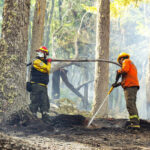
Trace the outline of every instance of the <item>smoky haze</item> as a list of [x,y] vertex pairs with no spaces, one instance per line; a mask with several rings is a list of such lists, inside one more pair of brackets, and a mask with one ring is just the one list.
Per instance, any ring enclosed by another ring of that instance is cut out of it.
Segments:
[[[148,60],[150,53],[150,22],[149,18],[150,14],[150,3],[141,3],[138,8],[133,5],[129,6],[121,17],[115,18],[111,17],[110,34],[110,60],[116,61],[118,54],[122,52],[126,52],[130,54],[131,58],[136,66],[138,71],[138,75],[140,83],[140,89],[137,96],[137,105],[140,117],[146,119],[148,118],[147,107],[147,101],[150,97],[146,97],[146,91],[150,92],[146,85],[148,81],[149,73],[149,60]],[[88,102],[89,104],[86,109],[83,106],[82,100],[75,94],[69,89],[66,86],[62,80],[60,80],[60,99],[66,98],[74,102],[78,109],[83,110],[90,111],[92,107],[94,90],[94,63],[86,63],[88,62],[77,65],[74,65],[64,68],[68,70],[67,76],[70,83],[76,88],[88,81],[92,81],[88,85],[88,89],[85,89],[88,94]],[[95,58],[95,45],[96,41],[95,37],[96,33],[95,29],[96,19],[95,21],[96,15],[94,14],[89,14],[84,17],[83,23],[81,29],[81,36],[82,38],[86,37],[85,40],[91,40],[91,44],[78,43],[79,54],[81,58],[86,58],[91,59]],[[113,90],[109,98],[109,113],[110,117],[121,118],[128,118],[128,114],[126,109],[124,95],[123,91],[121,87]],[[109,88],[115,80],[116,70],[119,69],[117,66],[110,64],[109,68]],[[52,93],[51,95],[52,87],[52,75],[50,75],[49,94],[52,103],[56,103],[56,99],[52,99]],[[1,30],[2,19],[2,5],[0,8],[0,27]],[[83,96],[85,93],[83,86],[79,91]],[[88,33],[90,39],[86,39],[88,36],[84,33]],[[74,44],[72,44],[70,49],[74,49]],[[61,49],[57,43],[57,50]],[[2,31],[0,30],[0,35]],[[90,38],[91,35],[92,41]],[[64,57],[67,58],[67,56]]]

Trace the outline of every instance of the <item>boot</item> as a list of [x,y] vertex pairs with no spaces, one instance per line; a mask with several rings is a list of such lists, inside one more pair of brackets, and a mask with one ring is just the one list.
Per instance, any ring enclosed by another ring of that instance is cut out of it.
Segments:
[[42,118],[43,122],[48,123],[50,122],[50,117],[47,112],[42,112]]
[[129,129],[136,130],[140,130],[140,125],[139,124],[131,123],[126,127]]
[[34,117],[38,118],[37,117],[37,113],[32,113]]

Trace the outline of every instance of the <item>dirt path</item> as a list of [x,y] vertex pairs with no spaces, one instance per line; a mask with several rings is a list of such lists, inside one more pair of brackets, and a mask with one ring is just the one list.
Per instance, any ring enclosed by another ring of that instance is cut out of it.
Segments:
[[51,138],[44,137],[40,136],[31,136],[27,138],[25,137],[24,139],[30,143],[41,147],[44,150],[76,150],[74,149],[80,150],[85,149],[92,150],[93,148],[91,146],[79,143],[80,142],[69,142],[68,140],[68,142],[64,140],[59,140],[51,137]]
[[79,143],[80,142],[71,142],[63,140],[61,140],[51,137],[45,137],[37,135],[35,135],[25,136],[25,137],[10,133],[9,132],[9,136],[6,136],[6,134],[2,136],[1,132],[0,135],[1,136],[0,140],[4,142],[4,138],[5,140],[5,146],[2,146],[2,144],[0,144],[0,149],[3,150],[11,149],[12,150],[22,150],[26,149],[33,150],[31,149],[40,150],[83,150],[87,149],[89,150],[93,150],[93,147],[92,147],[88,145]]
[[[28,146],[29,147],[25,149],[42,150],[110,150],[145,150],[149,150],[150,148],[150,123],[145,121],[141,121],[141,130],[138,131],[128,130],[124,127],[126,120],[120,119],[99,119],[95,121],[96,127],[97,128],[87,128],[83,126],[68,126],[70,125],[65,126],[64,127],[65,123],[64,121],[62,125],[58,122],[53,123],[53,126],[44,126],[44,124],[35,124],[32,126],[1,126],[0,129],[2,133],[9,135],[12,137],[18,137],[16,138],[21,141],[17,142],[15,143],[17,143]],[[59,120],[60,122],[60,117]],[[68,124],[68,119],[67,122]],[[0,142],[2,141],[1,139]]]
[[[32,131],[26,131],[24,133],[24,129],[23,128],[19,128],[13,127],[8,128],[8,126],[6,126],[1,128],[0,137],[0,144],[0,149],[5,150],[12,148],[10,149],[13,150],[27,150],[25,149],[34,150],[95,150],[98,148],[95,148],[87,144],[81,143],[77,141],[73,141],[68,138],[66,141],[66,139],[67,135],[63,133],[60,133],[60,130],[56,129],[55,131],[51,132],[45,130],[39,133],[34,133],[33,135]],[[5,142],[4,144],[1,144],[1,142]],[[6,145],[3,147],[1,147],[2,145]]]

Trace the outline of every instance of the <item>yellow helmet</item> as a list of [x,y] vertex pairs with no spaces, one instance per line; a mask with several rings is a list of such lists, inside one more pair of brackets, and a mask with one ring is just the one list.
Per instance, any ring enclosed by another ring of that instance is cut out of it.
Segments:
[[130,58],[130,55],[124,52],[123,52],[119,54],[117,60],[119,63],[119,59],[125,57]]

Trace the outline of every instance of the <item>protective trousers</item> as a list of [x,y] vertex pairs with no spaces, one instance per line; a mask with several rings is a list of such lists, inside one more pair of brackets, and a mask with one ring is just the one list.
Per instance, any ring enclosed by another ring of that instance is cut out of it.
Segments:
[[129,116],[131,125],[133,125],[133,127],[140,127],[139,124],[140,126],[140,122],[137,109],[136,104],[136,97],[138,89],[138,87],[129,87],[124,89],[124,93],[126,101],[126,106],[129,113]]
[[30,94],[30,98],[31,102],[30,105],[30,109],[32,113],[37,113],[37,112],[39,109],[41,113],[46,112],[48,112],[50,107],[50,105],[47,92],[47,88],[48,87],[37,84],[32,84],[32,90]]

